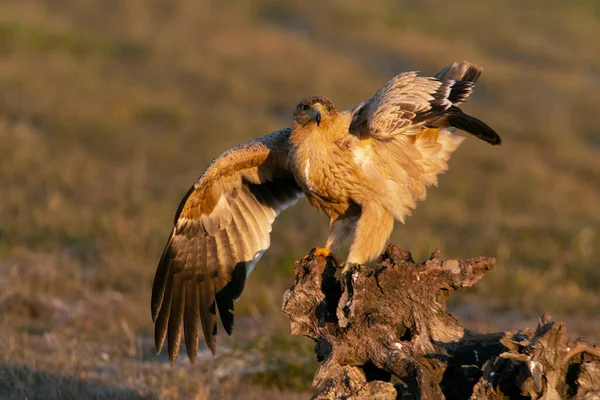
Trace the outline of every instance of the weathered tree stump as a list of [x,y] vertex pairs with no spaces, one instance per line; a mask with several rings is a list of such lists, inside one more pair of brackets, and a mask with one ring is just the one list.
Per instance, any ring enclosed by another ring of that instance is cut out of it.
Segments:
[[565,326],[561,323],[550,322],[550,316],[544,315],[535,329],[483,334],[464,329],[454,317],[447,313],[446,302],[451,291],[465,289],[473,285],[494,267],[495,259],[480,257],[463,260],[440,261],[437,250],[425,263],[416,264],[409,253],[390,245],[380,259],[376,269],[364,268],[348,272],[338,279],[334,259],[313,255],[295,264],[295,283],[284,295],[283,310],[291,320],[292,334],[309,336],[316,341],[315,353],[321,364],[312,382],[318,390],[312,399],[404,399],[600,399],[600,349],[581,341],[569,343],[564,336]]

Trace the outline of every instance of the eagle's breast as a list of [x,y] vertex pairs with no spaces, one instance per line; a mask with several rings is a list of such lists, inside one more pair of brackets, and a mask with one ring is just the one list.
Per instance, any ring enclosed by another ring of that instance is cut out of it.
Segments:
[[310,158],[307,158],[304,164],[304,168],[303,173],[304,181],[309,192],[314,193],[318,192],[316,185],[311,181],[311,173]]

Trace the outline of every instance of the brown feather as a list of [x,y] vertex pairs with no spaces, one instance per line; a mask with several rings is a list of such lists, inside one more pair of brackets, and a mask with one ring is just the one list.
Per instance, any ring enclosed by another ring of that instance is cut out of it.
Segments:
[[171,310],[171,306],[173,291],[173,280],[174,276],[173,274],[169,274],[166,282],[164,294],[159,312],[155,322],[155,346],[157,354],[161,352],[167,333],[168,327],[169,315]]
[[248,222],[245,218],[240,208],[239,202],[237,202],[231,206],[232,215],[235,227],[237,227],[239,233],[238,237],[237,237],[239,241],[238,246],[242,249],[243,253],[242,260],[250,260],[252,257],[252,249],[257,247],[259,245],[253,241],[254,237],[248,225]]
[[208,278],[207,271],[207,261],[206,240],[206,236],[202,236],[197,238],[197,255],[195,264],[194,273],[194,280],[197,282],[203,281]]
[[218,266],[218,258],[216,241],[214,236],[208,235],[205,237],[206,243],[206,256],[205,277],[205,281],[208,281],[212,278],[218,276],[219,269]]
[[[254,196],[248,195],[245,190],[240,193],[240,205],[245,208],[244,215],[250,227],[252,225],[253,232],[259,244],[258,248],[267,248],[269,245],[270,222],[262,212],[262,208]],[[266,225],[267,230],[263,229]]]
[[209,349],[213,355],[216,349],[216,336],[217,332],[215,302],[215,292],[213,279],[208,280],[208,279],[198,284],[200,303],[200,308],[199,308],[203,331],[205,340]]
[[169,238],[169,239],[160,259],[154,279],[152,288],[151,303],[151,313],[153,322],[156,322],[157,317],[161,307],[169,275],[169,267],[172,255],[170,248],[172,239],[176,229],[173,229]]
[[[239,222],[235,218],[235,211],[233,207],[230,207],[232,214],[232,220],[230,224],[226,227],[225,231],[227,235],[230,246],[232,256],[234,261],[237,260],[242,260],[245,258],[244,255],[246,251],[244,247],[243,239],[239,229]],[[226,279],[228,278],[225,274],[221,276]]]
[[215,237],[216,241],[216,249],[218,262],[219,276],[227,276],[229,273],[229,269],[231,265],[235,265],[235,253],[230,243],[228,234],[227,229],[221,229]]
[[188,357],[191,363],[194,363],[197,356],[199,341],[199,331],[198,329],[200,321],[200,299],[198,287],[198,283],[194,281],[187,281],[185,284],[185,297],[184,333],[186,349]]
[[173,287],[174,287],[168,324],[168,344],[169,358],[172,366],[174,364],[178,356],[182,331],[183,319],[184,319],[185,297],[185,283],[179,274],[175,274]]

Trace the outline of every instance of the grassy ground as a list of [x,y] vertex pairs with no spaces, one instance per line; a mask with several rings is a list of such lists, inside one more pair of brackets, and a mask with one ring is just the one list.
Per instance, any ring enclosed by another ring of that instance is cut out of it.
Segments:
[[362,0],[283,2],[275,0],[250,1],[134,0],[125,2],[101,0],[41,1],[4,1],[0,6],[0,323],[0,398],[61,398],[307,398],[315,365],[310,340],[289,337],[287,322],[279,310],[282,293],[292,280],[292,261],[323,241],[328,221],[304,203],[281,217],[274,227],[273,245],[250,279],[240,303],[234,336],[220,340],[217,358],[203,353],[194,367],[182,360],[173,368],[153,353],[149,301],[152,277],[180,198],[211,158],[229,146],[290,124],[291,110],[302,96],[323,93],[344,109],[371,95],[380,85],[397,72],[418,69],[430,75],[452,61],[470,60],[485,66],[486,72],[467,110],[493,125],[506,141],[499,149],[469,139],[451,160],[451,169],[403,226],[397,226],[392,240],[422,259],[437,247],[445,257],[498,256],[498,267],[473,290],[453,300],[453,309],[469,326],[484,330],[506,329],[524,325],[545,310],[568,322],[571,333],[594,338],[600,337],[600,133],[595,119],[600,106],[599,8],[597,2],[552,0],[473,2]]

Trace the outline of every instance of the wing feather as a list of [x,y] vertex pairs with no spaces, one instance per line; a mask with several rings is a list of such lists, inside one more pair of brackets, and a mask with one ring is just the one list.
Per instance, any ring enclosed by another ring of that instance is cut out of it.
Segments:
[[200,321],[200,299],[198,287],[198,283],[193,280],[190,280],[185,282],[185,296],[184,332],[185,342],[188,357],[191,362],[194,363],[197,355],[199,342],[199,332],[198,328]]
[[449,98],[460,98],[459,94],[454,94],[455,90],[461,93],[470,92],[474,83],[470,82],[417,76],[417,72],[407,72],[394,77],[383,86],[372,98],[361,105],[359,110],[355,108],[352,112],[352,121],[350,127],[350,131],[362,137],[369,136],[378,139],[383,139],[400,134],[414,135],[418,133],[420,128],[429,116],[441,114],[453,105]]
[[231,224],[227,226],[225,230],[227,234],[230,245],[231,250],[231,254],[234,260],[244,260],[246,253],[243,244],[243,239],[242,234],[239,228],[240,224],[235,217],[234,211],[232,206],[232,219]]
[[[252,185],[251,189],[255,196],[259,196],[263,198],[264,204],[268,205],[270,209],[275,210],[278,205],[278,199],[276,195],[269,189],[269,185]],[[284,189],[282,186],[280,193],[284,193]]]
[[437,184],[437,176],[446,170],[449,156],[460,144],[464,138],[453,134],[454,127],[465,131],[492,144],[500,144],[501,139],[490,127],[477,119],[462,112],[457,106],[466,100],[472,92],[474,83],[480,76],[482,69],[472,64],[465,62],[451,64],[434,77],[419,77],[416,72],[407,72],[394,77],[378,90],[372,98],[361,103],[343,113],[349,121],[349,134],[344,139],[345,146],[352,151],[354,160],[368,181],[374,182],[373,186],[385,188],[379,195],[379,200],[396,219],[402,221],[415,206],[415,201],[425,199],[426,187]]
[[152,316],[155,323],[155,343],[159,353],[167,337],[170,361],[174,362],[178,355],[181,337],[183,332],[189,359],[193,362],[197,354],[200,323],[208,346],[213,353],[216,347],[217,309],[226,332],[231,335],[233,324],[233,301],[241,296],[247,275],[264,251],[269,247],[271,226],[279,212],[297,201],[302,193],[287,165],[290,129],[284,129],[227,150],[209,164],[206,170],[184,197],[176,213],[173,229],[158,265],[153,285],[151,305]]
[[168,279],[170,275],[169,272],[169,268],[172,256],[168,254],[171,250],[171,241],[175,231],[173,228],[168,242],[164,250],[156,272],[153,284],[153,292],[151,309],[153,320],[155,321],[162,304]]
[[182,325],[184,316],[185,298],[185,281],[179,273],[174,276],[174,286],[173,295],[171,303],[171,310],[169,315],[168,328],[168,338],[169,356],[172,365],[173,365],[179,350],[182,331]]
[[[243,208],[243,213],[246,217],[249,227],[252,231],[253,237],[256,241],[258,249],[266,249],[270,246],[269,235],[271,228],[271,223],[264,216],[259,205],[254,197],[250,198],[244,190],[240,194],[240,207]],[[266,231],[260,228],[265,226],[269,226]]]
[[218,276],[226,276],[229,272],[229,267],[235,263],[234,254],[230,243],[228,234],[227,229],[221,229],[215,237],[217,248],[217,254],[219,271]]
[[206,279],[199,283],[198,286],[200,301],[200,314],[204,337],[208,347],[214,355],[216,348],[216,344],[217,324],[215,304],[215,294],[214,281]]
[[248,261],[252,260],[253,254],[253,249],[258,248],[260,244],[254,240],[255,238],[249,225],[249,221],[244,217],[241,205],[237,201],[231,208],[233,218],[240,232],[239,241],[240,249],[243,249],[243,260]]
[[[231,283],[221,279],[216,281],[216,299],[219,315],[224,328],[229,335],[232,333],[234,321],[234,300],[236,297],[233,292]],[[245,275],[245,266],[244,269],[244,277]]]
[[161,349],[164,343],[167,334],[169,317],[171,306],[172,296],[174,288],[173,284],[174,274],[169,274],[166,280],[163,299],[156,318],[155,319],[155,344],[157,349]]
[[346,112],[351,118],[349,132],[362,139],[369,138],[384,140],[400,135],[412,136],[421,133],[422,129],[431,127],[438,128],[454,127],[465,131],[491,144],[501,144],[501,139],[491,128],[481,121],[462,112],[457,106],[466,101],[472,92],[474,84],[481,74],[481,68],[467,62],[451,64],[434,77],[419,77],[416,72],[407,72],[396,76],[389,81],[370,99],[359,104]]
[[218,259],[216,239],[215,236],[210,235],[205,236],[206,244],[206,248],[205,252],[206,256],[205,273],[204,280],[218,276],[219,269],[218,268]]
[[200,236],[196,238],[197,254],[195,268],[193,269],[195,276],[195,280],[199,282],[203,281],[207,276],[206,266],[207,264],[206,238],[207,236]]

